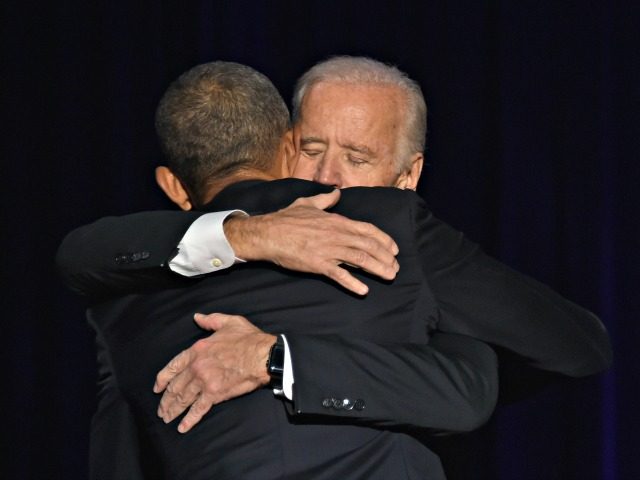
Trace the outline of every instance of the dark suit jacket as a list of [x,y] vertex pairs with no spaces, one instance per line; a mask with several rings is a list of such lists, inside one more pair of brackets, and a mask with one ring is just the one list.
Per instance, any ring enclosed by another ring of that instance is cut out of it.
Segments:
[[[603,369],[609,361],[609,345],[603,328],[594,316],[486,256],[458,233],[435,219],[416,194],[396,189],[346,189],[336,211],[361,220],[372,221],[393,236],[400,247],[400,273],[391,286],[372,278],[367,280],[371,293],[364,299],[338,292],[338,287],[318,277],[285,273],[267,264],[248,264],[195,282],[178,280],[189,287],[119,298],[93,308],[91,316],[111,354],[112,366],[120,389],[138,417],[145,419],[143,431],[152,438],[168,476],[245,478],[440,478],[439,465],[433,455],[410,435],[414,429],[465,430],[480,425],[494,405],[495,385],[491,353],[481,345],[454,335],[426,344],[433,329],[472,336],[512,350],[537,367],[571,375],[583,375]],[[195,431],[181,437],[153,416],[158,400],[150,391],[153,377],[171,356],[203,336],[191,321],[193,310],[243,314],[265,331],[287,333],[292,353],[295,378],[293,407],[287,416],[281,401],[264,389],[215,408]],[[90,294],[141,285],[168,285],[176,281],[167,271],[159,281],[158,271],[196,214],[157,213],[122,219],[106,219],[69,236],[60,250],[59,261],[71,286]],[[242,208],[255,213],[284,207],[298,196],[316,194],[324,188],[297,179],[269,183],[242,183],[225,190],[211,205],[211,209]],[[327,408],[326,398],[362,400],[364,410]],[[139,236],[123,245],[118,233],[131,231],[129,221],[145,225]],[[106,239],[96,250],[86,247],[87,239]]]

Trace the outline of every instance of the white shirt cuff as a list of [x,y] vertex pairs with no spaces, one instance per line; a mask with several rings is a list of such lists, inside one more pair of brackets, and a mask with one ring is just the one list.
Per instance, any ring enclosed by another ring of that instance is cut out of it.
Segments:
[[293,371],[289,347],[285,335],[282,335],[284,343],[284,359],[283,372],[282,389],[273,389],[274,394],[280,396],[284,396],[289,400],[293,400],[293,396],[292,389],[294,381]]
[[169,263],[169,268],[178,274],[189,277],[206,274],[227,268],[238,262],[243,262],[243,260],[236,258],[233,250],[225,236],[223,226],[224,221],[230,216],[237,215],[248,215],[239,209],[230,211],[216,212],[204,214],[192,223],[178,245],[179,252]]

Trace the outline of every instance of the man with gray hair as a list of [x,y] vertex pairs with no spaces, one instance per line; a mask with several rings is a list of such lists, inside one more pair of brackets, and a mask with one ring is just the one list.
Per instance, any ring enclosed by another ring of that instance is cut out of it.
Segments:
[[[417,260],[426,279],[427,305],[422,312],[422,319],[442,331],[472,336],[507,349],[523,357],[531,366],[572,376],[588,375],[605,368],[611,358],[607,336],[597,318],[536,282],[514,272],[483,254],[480,249],[457,232],[425,213],[409,219],[425,235],[421,241]],[[296,91],[294,136],[296,148],[294,175],[332,186],[393,186],[403,189],[415,190],[421,169],[426,110],[418,87],[396,70],[368,59],[349,59],[339,58],[313,68],[301,81]],[[390,379],[363,361],[376,358],[375,352],[385,343],[354,344],[350,338],[326,338],[320,347],[303,335],[288,336],[293,374],[290,384],[295,380],[294,413],[343,417],[346,423],[354,408],[340,409],[335,398],[326,397],[319,404],[318,395],[331,395],[332,381],[342,377],[365,383],[384,396]],[[211,405],[221,402],[209,393],[218,390],[222,381],[201,368],[203,361],[221,351],[220,341],[185,349],[158,376],[156,391],[166,389],[158,412],[168,422],[195,402],[180,424],[182,431],[190,429]],[[199,318],[199,324],[217,331],[212,340],[223,330],[248,321],[239,317],[214,316]],[[199,244],[204,254],[201,260],[189,259],[190,264],[211,264],[206,241]],[[407,363],[407,370],[397,379],[410,378],[421,370]],[[155,266],[148,264],[128,266],[128,274]],[[250,236],[241,240],[242,248],[258,242]],[[403,208],[385,214],[403,218]],[[336,364],[337,369],[327,373],[327,359]],[[369,209],[389,207],[383,203],[370,203]],[[216,269],[208,266],[196,271],[199,275]],[[241,225],[242,219],[231,219],[227,223]],[[414,118],[404,113],[413,109],[417,112]],[[361,71],[356,75],[347,73],[348,68]],[[115,275],[122,275],[122,269],[114,266]],[[188,249],[183,238],[180,250]],[[240,364],[244,361],[241,354],[235,361]],[[416,210],[427,212],[423,205]],[[371,406],[371,413],[380,406]]]
[[[424,142],[426,134],[426,106],[419,86],[398,69],[368,58],[358,57],[335,57],[312,67],[296,84],[293,101],[295,156],[293,176],[338,188],[361,186],[384,186],[415,190],[422,170]],[[443,243],[442,262],[433,262],[424,268],[438,307],[438,331],[468,335],[516,354],[529,366],[546,371],[577,377],[603,370],[610,360],[610,347],[604,328],[594,315],[574,305],[533,280],[512,271],[482,253],[479,248],[451,229]],[[158,376],[158,392],[174,382],[172,391],[165,391],[159,407],[166,421],[176,418],[212,381],[194,373],[191,366],[201,355],[190,349],[177,356]],[[303,375],[312,375],[312,367],[305,370],[294,361],[295,381]],[[191,410],[182,421],[189,429],[199,417]],[[489,272],[502,272],[500,281],[494,284]],[[289,342],[292,349],[302,351],[306,347],[293,341]],[[382,205],[371,205],[371,209],[381,209]],[[200,396],[198,410],[203,410]]]

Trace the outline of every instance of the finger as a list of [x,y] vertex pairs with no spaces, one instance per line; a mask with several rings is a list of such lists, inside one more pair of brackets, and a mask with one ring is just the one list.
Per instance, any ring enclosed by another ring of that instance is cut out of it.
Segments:
[[355,221],[344,217],[342,217],[349,227],[351,227],[356,235],[360,238],[369,241],[373,247],[374,243],[379,251],[387,252],[394,256],[398,254],[399,249],[392,237],[371,223]]
[[397,244],[392,237],[371,223],[353,220],[338,214],[330,213],[328,218],[331,218],[331,226],[329,230],[332,234],[330,239],[335,244],[339,235],[343,237],[342,241],[343,245],[362,249],[375,256],[382,254],[388,256],[395,256],[400,252]]
[[201,313],[195,313],[194,316],[194,320],[200,328],[207,330],[211,330],[212,331],[217,329],[213,327],[216,325],[215,318],[216,313],[206,315]]
[[231,322],[234,316],[220,313],[214,313],[207,315],[196,313],[194,316],[194,321],[203,329],[216,331],[222,328],[230,322]]
[[369,290],[368,286],[359,280],[344,268],[337,265],[331,265],[325,274],[327,277],[339,284],[346,289],[355,293],[363,296],[367,294]]
[[165,423],[170,423],[194,404],[202,393],[201,389],[192,383],[188,386],[184,395],[179,395],[175,397],[168,407],[167,406],[162,417]]
[[375,247],[368,246],[359,248],[346,248],[340,249],[337,259],[344,263],[361,269],[379,277],[388,280],[394,279],[399,269],[399,264],[396,258],[392,255],[385,251],[379,250]]
[[290,205],[291,207],[296,206],[304,206],[311,207],[323,210],[327,209],[335,205],[339,201],[340,195],[340,190],[336,189],[329,193],[319,194],[314,196],[308,197],[303,197],[299,198]]
[[168,385],[160,401],[158,409],[158,415],[167,423],[174,419],[195,401],[201,390],[199,383],[194,381],[194,377],[189,369],[174,378]]
[[375,238],[364,236],[353,232],[336,234],[327,239],[324,247],[320,247],[319,252],[323,254],[324,258],[332,258],[340,262],[355,266],[373,274],[389,280],[394,278],[399,269],[399,265],[395,256],[389,248],[381,243]]
[[176,356],[157,374],[153,389],[154,393],[159,393],[163,391],[176,375],[180,374],[188,365],[191,360],[191,353],[189,350],[185,350]]
[[211,409],[213,402],[207,394],[201,394],[190,407],[189,410],[178,426],[178,431],[181,433],[186,433],[201,420],[204,415]]

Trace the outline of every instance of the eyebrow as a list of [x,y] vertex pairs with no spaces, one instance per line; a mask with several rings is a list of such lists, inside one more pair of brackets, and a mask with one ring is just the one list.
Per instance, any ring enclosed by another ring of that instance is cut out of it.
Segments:
[[[352,144],[348,143],[346,144],[342,144],[341,147],[356,152],[364,154],[371,156],[375,156],[374,152],[370,148],[365,145],[359,144]],[[302,147],[315,143],[326,145],[326,141],[318,137],[303,137],[300,141]]]
[[348,144],[343,144],[342,147],[356,152],[372,156],[374,156],[374,152],[368,147],[366,145]]
[[321,139],[317,137],[302,137],[300,143],[301,141],[301,146],[305,146],[309,144],[316,143],[320,143],[325,144],[326,142]]

